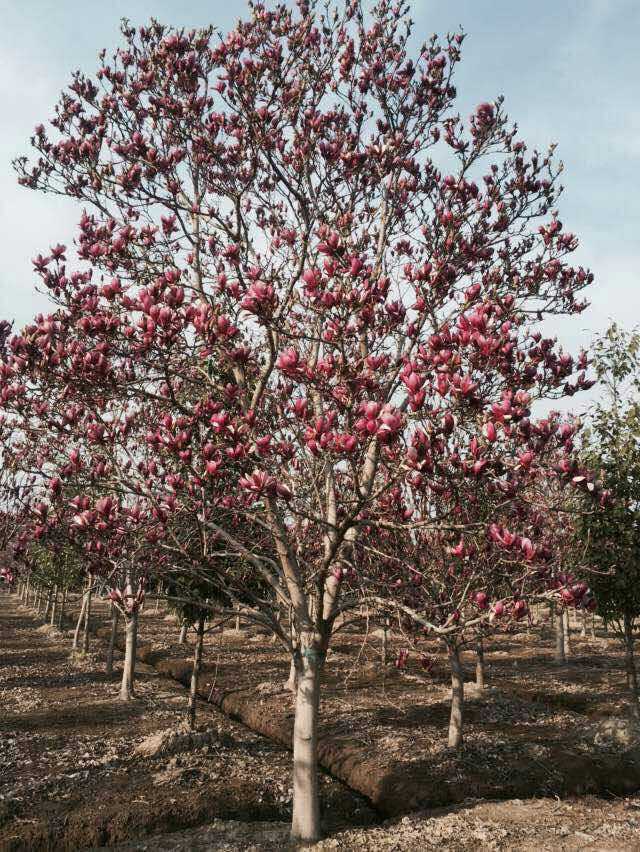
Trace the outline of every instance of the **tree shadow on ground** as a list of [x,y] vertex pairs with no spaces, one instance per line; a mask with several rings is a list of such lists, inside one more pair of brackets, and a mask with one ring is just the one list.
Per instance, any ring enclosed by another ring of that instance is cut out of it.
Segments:
[[124,703],[114,699],[112,701],[80,703],[72,707],[58,707],[44,710],[36,709],[13,714],[5,713],[0,719],[0,730],[38,731],[49,728],[68,728],[76,731],[87,730],[107,724],[114,724],[142,716],[148,711],[147,704],[141,698]]

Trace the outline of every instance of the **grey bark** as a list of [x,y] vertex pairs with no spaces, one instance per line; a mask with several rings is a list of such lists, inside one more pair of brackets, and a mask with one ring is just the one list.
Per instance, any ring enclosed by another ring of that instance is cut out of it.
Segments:
[[65,613],[68,592],[66,588],[64,588],[63,591],[61,603],[59,610],[58,617],[58,629],[62,630],[64,625]]
[[625,613],[623,621],[624,626],[625,656],[627,685],[630,691],[634,709],[637,714],[640,714],[640,696],[637,669],[635,659],[635,644],[633,632],[633,618]]
[[113,664],[115,641],[117,632],[118,620],[118,608],[111,602],[111,612],[110,633],[106,659],[106,666],[105,668],[107,677],[111,678],[113,675]]
[[388,617],[385,617],[383,623],[382,650],[381,651],[382,665],[386,667],[388,660],[388,641],[389,619]]
[[52,605],[53,589],[50,587],[47,592],[46,600],[46,604],[43,616],[46,623],[49,619],[50,613]]
[[51,607],[50,620],[50,625],[55,627],[56,623],[56,619],[58,604],[58,596],[59,594],[58,585],[56,584],[53,589],[52,603]]
[[187,633],[189,625],[185,618],[182,622],[181,628],[178,641],[179,644],[186,644]]
[[295,694],[297,693],[298,677],[298,673],[296,664],[294,659],[291,660],[289,676],[287,681],[285,684],[285,689]]
[[196,719],[197,694],[199,679],[202,663],[204,634],[205,630],[205,620],[202,616],[196,623],[196,641],[195,641],[193,662],[188,705],[188,720],[190,729],[195,729]]
[[83,642],[82,649],[85,654],[89,652],[90,628],[92,593],[92,578],[89,579],[89,584],[86,595],[87,595],[86,601],[85,616],[83,632]]
[[120,700],[127,701],[134,698],[135,665],[136,657],[137,640],[138,612],[136,611],[125,616],[125,654],[120,692]]
[[300,843],[311,843],[320,839],[321,833],[317,763],[318,725],[320,690],[320,677],[323,657],[319,643],[302,637],[301,644],[301,653],[297,660],[298,674],[293,741],[293,810],[291,836],[293,840]]
[[463,674],[458,647],[451,643],[448,647],[451,675],[451,683],[452,689],[451,708],[448,741],[449,748],[459,748],[463,742],[464,685]]
[[476,647],[476,686],[479,691],[485,688],[485,663],[483,642],[482,638],[479,638]]
[[82,602],[80,611],[76,626],[72,643],[72,647],[75,651],[78,647],[80,632],[83,621],[85,615],[87,599],[87,594],[85,590],[82,598]]
[[565,657],[569,657],[572,655],[571,638],[570,618],[568,609],[565,609],[563,621],[564,625],[564,645]]
[[560,664],[564,664],[566,661],[565,644],[564,619],[563,614],[561,611],[557,613],[555,628],[556,643],[555,648],[555,661]]

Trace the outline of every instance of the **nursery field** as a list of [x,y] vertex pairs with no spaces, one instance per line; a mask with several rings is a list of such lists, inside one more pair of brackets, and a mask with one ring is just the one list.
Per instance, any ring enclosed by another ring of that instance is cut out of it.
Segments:
[[[465,744],[457,751],[446,747],[450,692],[446,660],[435,644],[424,643],[431,670],[424,670],[413,653],[402,671],[393,664],[403,639],[390,630],[387,665],[381,664],[381,634],[362,621],[339,628],[325,666],[319,743],[322,815],[326,838],[317,849],[640,849],[640,740],[634,724],[625,721],[627,700],[621,647],[598,626],[595,635],[572,632],[572,654],[565,666],[553,663],[553,637],[548,623],[494,638],[486,650],[486,687],[477,690],[472,655],[465,656]],[[118,702],[119,653],[113,678],[105,677],[104,662],[109,611],[104,601],[94,607],[90,650],[86,655],[70,649],[78,601],[70,602],[66,631],[50,627],[14,595],[0,595],[1,661],[0,850],[97,848],[263,850],[287,848],[292,799],[290,752],[294,697],[285,688],[289,662],[265,634],[243,624],[237,631],[232,623],[206,634],[196,732],[188,733],[184,725],[193,640],[178,644],[179,624],[151,599],[141,614],[135,700]]]

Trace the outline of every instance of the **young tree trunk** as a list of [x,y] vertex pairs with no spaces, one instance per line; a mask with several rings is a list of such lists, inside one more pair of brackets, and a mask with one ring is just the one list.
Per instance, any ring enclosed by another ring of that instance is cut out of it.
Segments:
[[627,685],[630,690],[635,712],[640,715],[640,695],[637,670],[635,661],[633,627],[633,618],[625,613],[624,618],[625,657]]
[[595,614],[592,614],[591,619],[591,626],[590,628],[591,632],[591,636],[592,640],[597,638],[596,629],[596,618]]
[[56,584],[53,589],[53,593],[51,610],[50,619],[50,625],[55,627],[56,623],[56,619],[58,603],[58,595],[59,591],[58,589],[58,585]]
[[478,690],[483,690],[485,687],[485,664],[483,642],[482,638],[479,638],[476,647],[476,686]]
[[382,649],[381,650],[382,665],[386,667],[388,660],[388,639],[389,621],[388,617],[385,617],[383,623]]
[[565,657],[570,657],[572,653],[571,642],[571,634],[570,623],[569,610],[565,608],[564,613],[564,645]]
[[319,840],[321,835],[319,794],[317,766],[317,737],[322,659],[318,644],[314,642],[306,642],[303,637],[301,655],[298,661],[298,677],[293,738],[293,811],[291,836],[294,841],[309,843]]
[[294,660],[292,658],[291,662],[289,676],[287,681],[285,684],[285,688],[292,693],[297,694],[298,680],[298,671]]
[[[282,614],[280,606],[275,616],[277,624],[280,625],[282,620]],[[274,631],[270,640],[270,644],[277,645],[279,641],[278,636]]]
[[[288,680],[285,684],[285,688],[292,693],[297,694],[298,684],[298,668],[297,668],[295,656],[292,655]],[[289,629],[291,644],[294,649],[297,648],[298,644],[292,607],[289,610]]]
[[65,611],[67,599],[67,589],[64,587],[63,591],[61,603],[59,610],[58,617],[58,629],[61,630],[63,629],[65,615]]
[[464,698],[464,686],[463,673],[458,648],[454,643],[448,646],[449,659],[451,671],[451,678],[452,692],[448,744],[450,748],[459,748],[463,742],[463,720]]
[[120,700],[125,701],[131,700],[134,696],[134,689],[135,669],[137,638],[138,616],[138,612],[135,611],[128,616],[125,616],[125,654],[120,693]]
[[87,599],[85,611],[85,615],[83,635],[83,644],[82,649],[85,654],[89,652],[90,628],[91,609],[92,597],[92,580],[90,577],[87,593]]
[[45,622],[47,622],[49,618],[52,604],[53,592],[52,586],[47,590],[46,604],[43,617]]
[[178,643],[181,644],[186,644],[186,639],[189,625],[186,619],[182,623]]
[[566,663],[565,643],[564,620],[563,613],[559,612],[557,615],[555,628],[556,632],[555,661],[560,664]]
[[113,675],[113,665],[114,649],[118,623],[118,608],[111,602],[111,627],[106,659],[106,674],[110,679]]
[[74,634],[72,645],[72,649],[76,650],[78,648],[78,644],[80,632],[83,621],[85,615],[87,599],[87,595],[86,590],[82,598],[82,602],[81,607]]
[[196,719],[197,691],[202,662],[204,633],[205,631],[205,619],[201,616],[196,623],[196,640],[194,648],[194,655],[188,705],[188,717],[189,727],[191,730],[195,729]]
[[36,615],[40,615],[42,599],[43,596],[42,591],[42,587],[39,587],[36,594],[36,599],[35,603]]
[[240,632],[241,627],[240,614],[240,608],[238,605],[237,610],[237,612],[235,620],[235,628],[236,632]]
[[28,577],[25,587],[25,603],[27,607],[29,604],[30,584],[30,580]]

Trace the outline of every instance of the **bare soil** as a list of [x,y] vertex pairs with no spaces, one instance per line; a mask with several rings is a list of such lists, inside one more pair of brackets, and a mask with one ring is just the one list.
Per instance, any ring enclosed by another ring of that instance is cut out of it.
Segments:
[[[548,626],[540,625],[520,634],[497,637],[487,651],[487,688],[479,692],[473,682],[474,655],[466,653],[465,714],[466,745],[459,753],[448,749],[446,741],[450,695],[449,676],[442,651],[435,642],[424,642],[421,650],[435,662],[431,673],[424,672],[415,653],[404,671],[380,663],[381,639],[373,630],[347,629],[339,631],[329,652],[324,676],[319,754],[325,769],[368,798],[383,817],[395,817],[423,809],[459,803],[470,798],[491,799],[598,794],[622,796],[640,789],[640,741],[627,748],[596,738],[601,721],[630,715],[620,642],[600,634],[595,640],[573,634],[573,655],[565,666],[553,662],[554,639]],[[290,747],[293,723],[293,696],[283,688],[289,665],[286,655],[267,636],[248,626],[239,633],[233,629],[208,634],[200,693],[203,698],[285,747]],[[189,649],[177,644],[178,626],[150,607],[142,621],[141,658],[186,685],[190,677]],[[396,635],[390,641],[390,660],[402,646],[402,636]]]
[[[123,704],[117,700],[117,684],[104,678],[103,652],[84,656],[69,652],[70,638],[46,627],[5,593],[0,598],[0,850],[74,850],[113,845],[131,839],[206,823],[213,819],[287,822],[291,817],[290,754],[282,747],[238,724],[210,705],[200,707],[200,725],[216,733],[211,743],[196,751],[170,757],[140,757],[133,752],[143,738],[176,725],[186,705],[184,689],[149,666],[139,664],[135,701]],[[376,814],[366,801],[326,774],[321,783],[327,831],[377,821]]]
[[[583,800],[560,801],[548,799],[469,803],[446,810],[413,814],[377,827],[346,830],[310,847],[311,850],[361,850],[365,852],[418,852],[431,849],[447,852],[562,852],[636,852],[640,847],[640,801],[636,799],[609,801],[588,797]],[[176,852],[180,850],[274,852],[288,848],[288,825],[273,823],[229,823],[216,820],[206,827],[154,838],[146,842],[116,847],[120,849],[154,852]]]
[[[553,637],[545,627],[498,639],[487,650],[487,688],[480,693],[467,682],[466,746],[457,754],[446,747],[449,690],[444,658],[435,644],[424,643],[424,651],[436,661],[431,675],[422,670],[413,656],[405,673],[380,665],[380,637],[361,627],[339,631],[327,660],[322,708],[321,761],[337,778],[322,776],[322,796],[328,838],[317,849],[603,849],[640,849],[640,757],[637,743],[602,742],[596,735],[601,721],[628,713],[621,654],[617,642],[600,635],[594,640],[574,637],[574,658],[562,668],[552,662]],[[1,660],[0,849],[80,849],[104,846],[133,849],[283,849],[291,805],[289,746],[293,716],[292,699],[282,687],[289,670],[285,655],[266,636],[247,626],[207,635],[199,714],[201,727],[215,729],[218,738],[205,748],[173,757],[138,758],[132,752],[143,737],[174,725],[186,706],[184,690],[161,673],[185,683],[190,675],[190,647],[177,645],[178,623],[150,604],[142,619],[137,700],[123,706],[116,700],[117,686],[102,675],[104,650],[97,640],[88,658],[69,653],[69,637],[52,630],[6,595],[0,596]],[[94,624],[100,635],[108,623],[106,605],[97,604]],[[390,652],[393,658],[403,641],[395,635]],[[469,654],[466,668],[471,679],[473,660]]]

